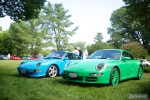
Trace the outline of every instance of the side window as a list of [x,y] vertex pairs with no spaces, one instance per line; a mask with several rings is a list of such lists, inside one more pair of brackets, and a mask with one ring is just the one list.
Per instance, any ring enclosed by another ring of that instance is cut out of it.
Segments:
[[72,60],[73,59],[73,55],[70,53],[69,53],[65,56],[68,57],[69,60]]
[[123,57],[128,57],[132,60],[135,58],[130,54],[126,52],[123,52]]
[[132,61],[133,59],[134,61],[134,58],[130,53],[129,55]]
[[123,52],[122,56],[123,54],[123,57],[129,57],[128,53],[127,52]]
[[69,60],[80,60],[81,58],[81,57],[72,53],[67,53],[65,57],[68,57]]
[[73,54],[73,60],[80,60],[82,58],[80,56]]

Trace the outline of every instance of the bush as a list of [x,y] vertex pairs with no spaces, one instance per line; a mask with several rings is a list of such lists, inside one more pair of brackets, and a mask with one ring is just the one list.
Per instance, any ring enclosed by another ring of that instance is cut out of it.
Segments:
[[137,42],[130,42],[125,44],[124,43],[121,47],[121,49],[123,49],[129,51],[132,55],[133,53],[133,57],[134,56],[137,58],[145,58],[148,54],[148,52],[145,48],[144,50],[144,46],[141,44]]
[[89,55],[96,51],[96,50],[107,49],[111,49],[115,48],[111,45],[107,43],[101,42],[95,42],[97,43],[87,46],[87,48]]
[[144,72],[146,73],[150,73],[150,66],[144,66]]

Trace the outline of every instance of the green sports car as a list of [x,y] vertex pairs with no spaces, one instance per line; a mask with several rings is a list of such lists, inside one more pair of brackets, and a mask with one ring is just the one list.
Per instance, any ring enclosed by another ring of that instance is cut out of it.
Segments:
[[124,50],[118,49],[106,49],[104,50],[99,50],[90,55],[88,59],[84,60],[73,61],[68,64],[64,70],[62,77],[64,80],[68,81],[84,83],[95,83],[106,84],[110,84],[114,86],[116,86],[119,82],[120,81],[128,79],[133,78],[141,79],[143,75],[143,67],[140,61],[135,58],[128,52]]

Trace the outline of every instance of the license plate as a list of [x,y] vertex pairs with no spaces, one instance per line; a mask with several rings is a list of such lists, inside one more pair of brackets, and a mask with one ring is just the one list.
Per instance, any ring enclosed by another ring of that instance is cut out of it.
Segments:
[[74,78],[78,77],[77,76],[77,74],[75,73],[69,73],[69,77]]
[[25,69],[21,69],[21,73],[26,73]]

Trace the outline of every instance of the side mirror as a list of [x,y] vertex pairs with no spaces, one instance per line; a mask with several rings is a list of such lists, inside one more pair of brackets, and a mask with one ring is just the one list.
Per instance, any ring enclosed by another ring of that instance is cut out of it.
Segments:
[[69,59],[68,57],[64,57],[64,61],[66,60],[70,60]]
[[129,57],[123,57],[122,60],[131,60],[131,58]]

